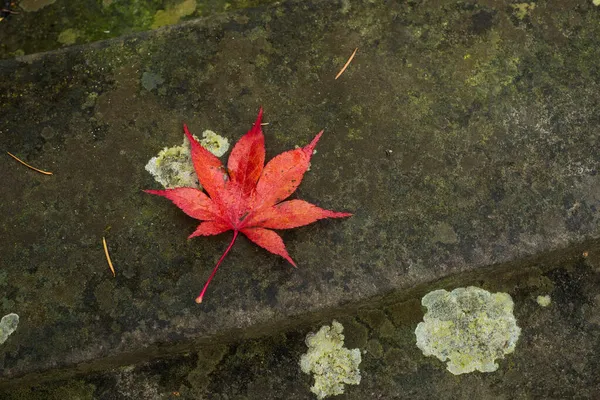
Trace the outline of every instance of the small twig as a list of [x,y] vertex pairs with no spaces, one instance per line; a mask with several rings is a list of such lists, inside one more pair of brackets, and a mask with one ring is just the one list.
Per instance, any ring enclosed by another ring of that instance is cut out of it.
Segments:
[[269,124],[268,122],[264,122],[264,123],[259,124],[262,126],[270,125]]
[[108,251],[107,244],[107,243],[104,236],[103,239],[103,245],[105,254],[110,270],[112,271],[113,277],[116,277],[116,274]]
[[356,48],[346,63],[342,68],[337,75],[336,74],[335,80],[337,80],[347,68],[353,59],[357,52],[358,48]]
[[22,164],[26,166],[31,169],[43,174],[48,175],[52,175],[52,172],[44,171],[34,167],[28,164],[17,157],[11,153],[7,151],[8,155],[9,155],[16,160]]

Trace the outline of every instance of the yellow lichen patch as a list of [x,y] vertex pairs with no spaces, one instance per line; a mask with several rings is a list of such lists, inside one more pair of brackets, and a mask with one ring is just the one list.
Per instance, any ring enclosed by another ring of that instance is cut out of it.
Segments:
[[196,0],[184,0],[183,2],[167,8],[166,10],[160,10],[156,12],[152,26],[153,29],[163,26],[175,24],[183,17],[193,14],[197,7]]
[[[184,137],[182,145],[163,149],[157,156],[150,159],[145,168],[149,173],[153,175],[156,181],[166,188],[185,187],[200,187],[193,165],[191,158],[189,141]],[[199,141],[201,145],[216,156],[219,157],[226,153],[229,148],[229,141],[212,131],[208,130],[203,132],[203,139]]]
[[334,320],[331,326],[324,326],[316,333],[309,333],[306,338],[306,342],[309,351],[301,356],[300,364],[302,371],[308,374],[313,373],[315,382],[311,389],[318,399],[322,399],[328,396],[343,394],[345,384],[360,384],[361,376],[358,367],[361,361],[361,354],[359,349],[350,350],[344,347],[343,325]]
[[206,130],[202,133],[203,139],[199,141],[201,145],[213,154],[218,157],[222,156],[226,153],[229,148],[229,143],[227,139],[221,136],[210,130]]
[[523,20],[531,11],[535,9],[535,3],[531,2],[532,3],[524,3],[512,4],[511,7],[513,8],[515,16],[520,20]]
[[536,300],[539,305],[543,307],[546,307],[550,305],[551,303],[551,297],[548,295],[539,295],[541,296],[537,296]]
[[513,314],[513,301],[507,293],[491,293],[476,287],[456,288],[451,293],[444,290],[437,290],[429,293],[423,297],[422,303],[428,310],[424,317],[424,322],[419,323],[415,331],[418,346],[425,356],[434,356],[443,361],[447,360],[447,370],[456,375],[475,371],[492,372],[499,368],[495,360],[514,351],[520,332]]

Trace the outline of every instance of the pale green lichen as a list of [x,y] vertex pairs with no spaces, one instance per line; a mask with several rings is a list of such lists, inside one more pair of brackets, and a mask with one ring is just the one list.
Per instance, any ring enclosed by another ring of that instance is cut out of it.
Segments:
[[7,339],[16,329],[19,322],[19,315],[12,313],[4,316],[0,321],[0,344],[3,344]]
[[221,136],[210,130],[206,130],[202,133],[203,139],[199,141],[201,145],[213,154],[218,157],[222,156],[228,151],[229,147],[229,143],[227,139]]
[[545,296],[539,295],[541,296],[537,296],[536,300],[539,305],[543,307],[546,307],[550,305],[551,303],[551,297],[548,295],[543,295]]
[[514,351],[521,329],[517,326],[513,313],[513,302],[509,294],[503,293],[492,293],[476,287],[456,288],[451,293],[444,290],[435,290],[424,296],[421,302],[428,310],[424,316],[424,322],[419,323],[415,332],[418,346],[425,356],[435,356],[442,361],[447,361],[447,370],[456,375],[475,371],[490,372],[497,370],[498,364],[494,361]]
[[[182,145],[163,149],[157,156],[150,159],[145,168],[155,179],[159,183],[165,188],[186,187],[200,187],[194,167],[191,159],[190,146],[185,135]],[[229,148],[229,143],[227,139],[222,137],[210,130],[203,131],[203,139],[199,140],[200,144],[216,156],[219,157],[227,152]],[[196,136],[193,137],[198,140]]]
[[315,383],[310,389],[319,399],[344,393],[344,384],[360,384],[361,376],[358,367],[361,361],[361,354],[359,349],[350,350],[344,347],[343,325],[334,320],[331,326],[324,326],[316,333],[309,333],[306,338],[306,342],[309,351],[301,356],[300,364],[302,371],[308,374],[313,373]]

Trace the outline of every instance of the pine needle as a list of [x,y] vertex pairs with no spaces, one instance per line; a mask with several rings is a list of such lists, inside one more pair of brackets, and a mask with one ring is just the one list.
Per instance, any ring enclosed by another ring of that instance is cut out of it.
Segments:
[[108,251],[107,244],[107,243],[104,236],[103,239],[103,245],[105,254],[110,270],[112,271],[113,277],[116,277],[116,274]]
[[52,175],[52,172],[44,171],[34,167],[28,164],[17,157],[11,153],[7,151],[7,154],[22,164],[31,169],[43,174],[48,175]]
[[358,48],[356,48],[346,63],[342,68],[337,75],[336,74],[335,80],[337,80],[347,68],[353,59],[357,52]]

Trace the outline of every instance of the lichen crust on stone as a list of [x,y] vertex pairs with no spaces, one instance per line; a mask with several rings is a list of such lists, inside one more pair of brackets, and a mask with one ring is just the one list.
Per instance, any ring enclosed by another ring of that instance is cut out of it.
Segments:
[[548,307],[551,303],[551,299],[550,295],[539,295],[538,297],[537,295],[536,302],[542,307]]
[[[155,179],[159,183],[165,188],[186,187],[193,187],[200,188],[199,182],[192,162],[189,141],[184,137],[183,142],[180,146],[167,147],[160,151],[158,155],[150,159],[145,168]],[[203,133],[203,139],[199,140],[195,135],[194,138],[200,142],[200,144],[217,157],[224,155],[229,150],[229,141],[214,132],[206,129]]]
[[514,351],[521,331],[513,314],[513,300],[507,293],[491,293],[478,287],[456,288],[451,293],[444,290],[435,290],[425,295],[420,303],[427,308],[423,322],[419,323],[415,331],[418,346],[425,356],[435,356],[442,361],[447,361],[447,369],[453,374],[458,375],[475,371],[490,372],[497,370],[498,365],[495,361]]
[[344,393],[344,385],[349,384],[359,385],[361,378],[359,367],[361,360],[361,354],[359,349],[348,349],[344,347],[343,325],[334,320],[331,326],[324,325],[317,333],[309,333],[306,338],[306,343],[309,349],[300,359],[300,367],[304,373],[313,374],[315,381],[311,389],[318,399],[322,399],[328,396],[338,395]]
[[10,313],[10,314],[3,316],[0,322],[0,344],[3,344],[7,339],[16,329],[19,322],[19,316],[14,313]]
[[210,130],[206,130],[202,133],[203,139],[199,141],[201,145],[213,154],[218,157],[222,156],[228,151],[229,147],[229,141],[225,138],[221,136]]

